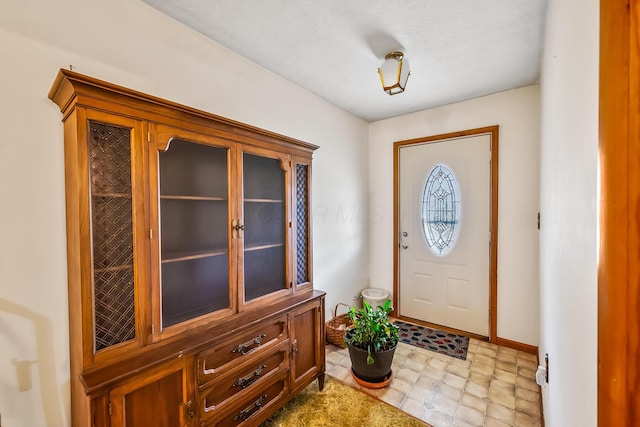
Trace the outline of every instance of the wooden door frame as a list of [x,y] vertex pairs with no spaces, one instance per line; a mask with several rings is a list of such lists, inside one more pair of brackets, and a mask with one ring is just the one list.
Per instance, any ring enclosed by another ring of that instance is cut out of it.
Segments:
[[[404,318],[398,309],[399,305],[399,185],[399,148],[409,146],[442,141],[443,140],[487,134],[491,134],[491,150],[490,223],[491,239],[489,252],[490,256],[489,278],[490,282],[489,291],[489,342],[496,342],[497,338],[497,255],[498,233],[498,157],[499,125],[491,126],[430,136],[395,142],[393,155],[394,169],[394,192],[393,196],[394,216],[393,234],[394,262],[393,273],[394,277],[393,288],[393,304],[396,308],[393,315],[399,318],[411,321],[416,319]],[[433,325],[442,329],[483,339],[486,337],[479,336],[439,325]]]
[[638,1],[613,0],[600,2],[599,164],[600,168],[598,295],[598,425],[603,426],[640,426],[640,342],[640,107],[640,5]]

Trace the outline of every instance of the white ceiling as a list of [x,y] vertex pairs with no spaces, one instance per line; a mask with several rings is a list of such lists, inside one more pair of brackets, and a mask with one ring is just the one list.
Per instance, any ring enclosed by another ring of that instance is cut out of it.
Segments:
[[[546,0],[346,0],[144,0],[148,4],[254,62],[319,96],[331,103],[369,122],[413,112],[536,83],[540,75]],[[387,52],[401,50],[410,63],[411,72],[405,93],[390,96],[382,91],[377,71]]]

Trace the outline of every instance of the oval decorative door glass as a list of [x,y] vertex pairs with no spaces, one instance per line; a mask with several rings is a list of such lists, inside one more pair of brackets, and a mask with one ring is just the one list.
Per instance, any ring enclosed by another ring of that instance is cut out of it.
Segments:
[[425,237],[429,248],[436,256],[446,256],[452,251],[459,236],[461,207],[460,192],[458,182],[452,170],[444,164],[437,164],[430,172],[426,182],[422,198],[422,224]]

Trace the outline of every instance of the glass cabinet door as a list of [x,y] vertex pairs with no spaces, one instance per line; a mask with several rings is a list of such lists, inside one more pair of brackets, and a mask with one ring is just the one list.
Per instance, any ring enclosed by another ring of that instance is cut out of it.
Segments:
[[242,199],[243,223],[239,226],[243,236],[244,250],[243,255],[244,298],[245,302],[282,290],[287,289],[286,258],[287,251],[286,176],[280,159],[270,158],[244,152],[242,159],[242,172],[243,194]]
[[159,153],[159,193],[161,280],[161,320],[163,329],[182,322],[232,306],[230,289],[229,216],[228,149],[173,138],[166,151]]

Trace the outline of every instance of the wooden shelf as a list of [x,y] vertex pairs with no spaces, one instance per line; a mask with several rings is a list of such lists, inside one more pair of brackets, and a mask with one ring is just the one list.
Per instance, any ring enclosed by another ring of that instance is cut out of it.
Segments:
[[172,254],[167,257],[162,259],[162,264],[166,263],[184,261],[199,259],[218,256],[224,255],[228,255],[228,250],[220,250],[218,251],[211,251],[191,253],[176,254]]
[[286,244],[282,243],[277,243],[275,244],[264,245],[249,247],[245,247],[244,251],[247,252],[262,250],[279,247],[282,247]]
[[127,198],[131,199],[133,194],[129,193],[92,193],[92,198]]
[[284,203],[284,200],[270,199],[244,199],[243,201],[246,203]]
[[162,319],[163,324],[172,326],[183,321],[188,320],[194,319],[201,316],[211,313],[215,311],[221,310],[230,307],[217,307],[210,304],[203,304],[203,305],[187,310],[177,314],[172,315]]
[[110,267],[98,268],[94,269],[94,272],[97,273],[111,272],[118,271],[129,270],[133,269],[133,265],[131,264],[125,264],[127,265],[122,265]]
[[183,200],[206,201],[227,201],[227,198],[219,197],[194,196],[188,196],[168,195],[161,195],[160,198],[162,200]]

